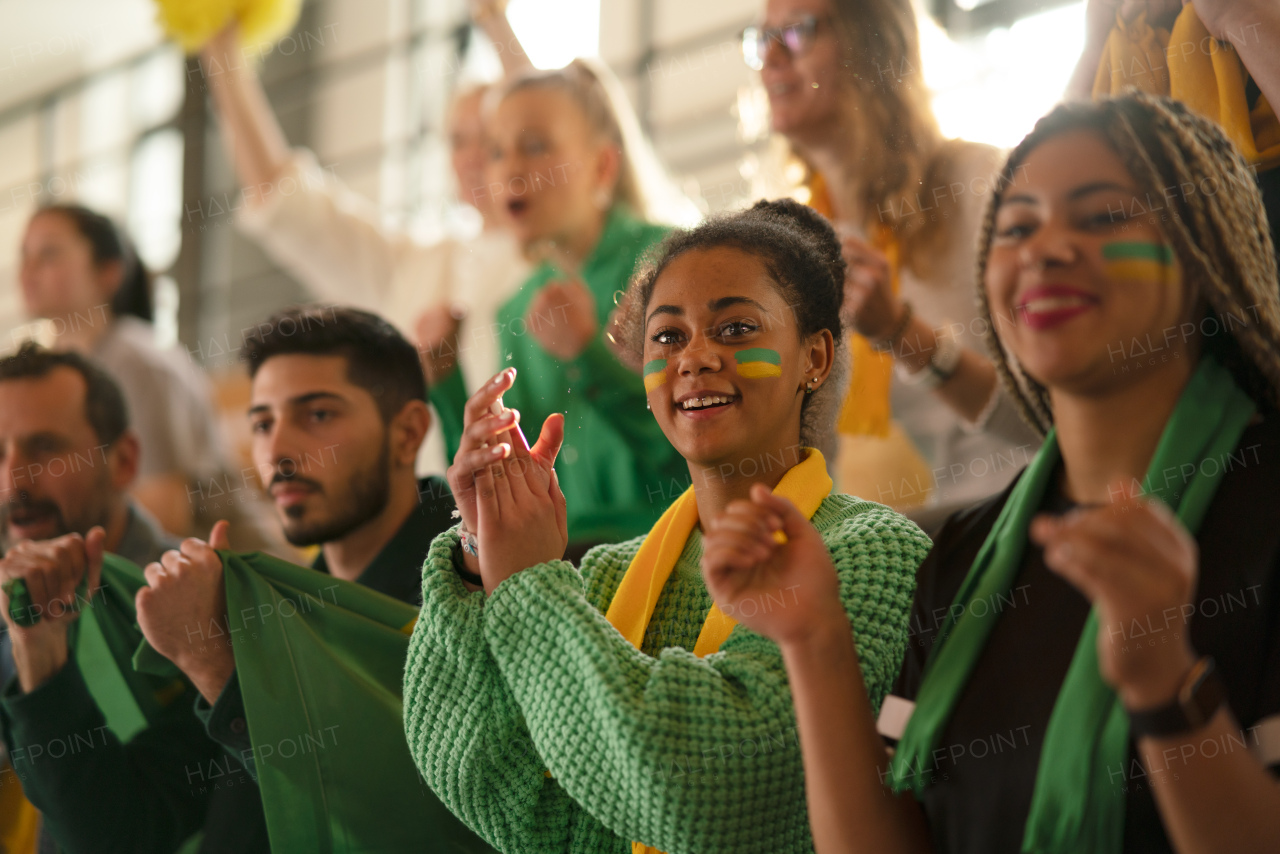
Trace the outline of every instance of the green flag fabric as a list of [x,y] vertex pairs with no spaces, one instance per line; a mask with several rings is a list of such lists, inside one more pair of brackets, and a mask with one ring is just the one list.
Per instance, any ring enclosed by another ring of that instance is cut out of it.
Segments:
[[403,666],[417,609],[371,589],[265,555],[222,552],[227,593],[228,625],[273,850],[318,852],[486,852],[492,850],[453,816],[421,779],[412,760],[404,734],[402,704]]
[[[163,658],[145,673],[131,667],[131,658],[144,639],[137,625],[134,601],[137,590],[146,584],[142,571],[124,558],[109,554],[104,556],[101,578],[101,588],[91,601],[87,599],[87,589],[83,585],[77,592],[76,608],[81,616],[68,628],[68,641],[89,690],[111,729],[121,742],[128,742],[135,734],[157,718],[160,712],[185,691],[187,684],[177,667]],[[32,609],[29,596],[23,587],[11,595],[10,611],[25,611],[28,625],[38,621],[39,615]]]
[[[376,852],[418,852],[452,854],[493,851],[445,808],[422,780],[412,760],[404,733],[402,706],[403,665],[418,609],[371,589],[262,554],[222,552],[230,634],[213,625],[187,627],[193,642],[232,643],[272,849],[276,851],[305,851],[320,854],[372,854]],[[120,741],[127,741],[187,687],[179,670],[147,644],[137,626],[134,596],[146,582],[140,569],[121,557],[104,557],[102,589],[89,608],[81,596],[79,618],[71,627],[73,648],[91,693]],[[11,589],[10,612],[21,611],[29,624],[38,621],[24,586]]]

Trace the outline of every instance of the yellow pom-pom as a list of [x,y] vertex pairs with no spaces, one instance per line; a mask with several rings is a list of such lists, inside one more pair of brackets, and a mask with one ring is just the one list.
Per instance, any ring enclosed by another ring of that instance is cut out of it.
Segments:
[[258,44],[277,39],[289,32],[297,22],[302,0],[155,0],[159,24],[169,38],[173,39],[188,53],[195,53],[234,19],[238,19],[241,26],[240,38],[243,44]]
[[241,39],[243,44],[250,45],[276,41],[289,33],[294,27],[299,17],[302,0],[240,0],[238,14],[241,26]]

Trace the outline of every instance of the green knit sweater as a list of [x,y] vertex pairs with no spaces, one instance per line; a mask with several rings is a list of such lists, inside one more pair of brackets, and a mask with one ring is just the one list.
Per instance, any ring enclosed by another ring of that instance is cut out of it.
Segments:
[[[785,669],[778,646],[743,626],[736,627],[719,652],[700,660],[691,653],[712,602],[700,576],[701,535],[694,532],[659,599],[641,650],[634,649],[602,616],[642,539],[594,549],[583,559],[581,573],[562,560],[532,566],[502,583],[491,596],[465,590],[452,567],[456,528],[434,540],[423,569],[423,610],[412,636],[405,671],[404,710],[409,746],[426,781],[447,806],[481,836],[506,854],[559,852],[628,854],[633,839],[674,854],[812,851],[801,756]],[[877,707],[895,679],[905,648],[915,571],[931,543],[912,522],[882,506],[844,495],[831,495],[812,518],[834,558],[872,704]],[[766,607],[786,607],[785,593]]]

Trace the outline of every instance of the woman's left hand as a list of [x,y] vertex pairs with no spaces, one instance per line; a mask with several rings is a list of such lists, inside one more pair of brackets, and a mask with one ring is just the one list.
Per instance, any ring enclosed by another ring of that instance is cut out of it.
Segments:
[[[826,546],[816,528],[786,499],[774,495],[761,483],[751,487],[750,500],[733,501],[722,514],[704,524],[705,534],[701,564],[705,584],[723,613],[781,645],[803,642],[815,632],[834,626],[847,628],[847,618],[840,597],[838,578]],[[778,543],[773,535],[780,530],[788,537],[785,544]]]
[[580,280],[550,281],[533,297],[525,321],[530,332],[544,350],[561,361],[571,361],[583,352],[600,331],[595,297]]
[[854,236],[844,236],[841,242],[846,268],[842,309],[842,321],[861,335],[874,340],[882,339],[892,331],[903,308],[900,300],[893,294],[891,272],[888,257],[866,241]]
[[[500,583],[523,569],[563,557],[568,544],[566,502],[553,467],[545,464],[518,444],[501,443],[506,457],[475,472],[474,478],[478,526],[477,535],[481,544],[479,557],[480,571],[486,593],[491,594]],[[556,412],[544,422],[542,436],[563,437],[563,416]]]
[[1194,540],[1162,501],[1132,494],[1123,483],[1116,483],[1111,493],[1125,496],[1106,507],[1075,510],[1060,517],[1041,515],[1032,522],[1031,539],[1045,547],[1045,563],[1083,593],[1096,606],[1099,617],[1098,653],[1101,672],[1129,710],[1150,709],[1171,701],[1196,660],[1188,632],[1198,574],[1198,550]]

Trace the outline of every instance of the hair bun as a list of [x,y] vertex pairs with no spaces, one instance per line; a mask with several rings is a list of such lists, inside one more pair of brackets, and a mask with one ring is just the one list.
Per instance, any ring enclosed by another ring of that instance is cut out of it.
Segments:
[[776,222],[783,223],[798,230],[814,241],[831,273],[837,282],[843,283],[845,271],[841,242],[831,222],[814,208],[788,197],[757,201],[747,212],[748,216],[754,215],[766,217]]

